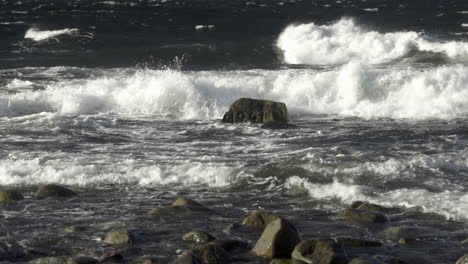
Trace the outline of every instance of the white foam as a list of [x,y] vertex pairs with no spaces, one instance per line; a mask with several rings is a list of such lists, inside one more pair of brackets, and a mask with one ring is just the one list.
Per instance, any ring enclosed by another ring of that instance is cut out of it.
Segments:
[[[50,112],[62,115],[95,114],[147,115],[153,118],[168,119],[219,119],[233,101],[241,97],[261,98],[286,102],[292,115],[315,114],[354,116],[368,119],[381,117],[423,119],[431,118],[448,119],[468,116],[468,68],[463,66],[446,66],[424,70],[407,68],[403,69],[369,69],[358,63],[350,63],[334,70],[326,71],[311,70],[253,71],[232,71],[184,72],[169,70],[142,70],[135,73],[113,70],[99,78],[86,80],[67,80],[47,85],[45,90],[29,91],[13,94],[0,94],[0,116],[15,116]],[[33,84],[14,81],[10,85]]]
[[79,32],[79,30],[75,28],[68,28],[57,30],[39,30],[35,28],[31,28],[26,31],[24,38],[31,39],[38,42],[57,37],[61,35],[70,35],[75,34]]
[[452,191],[447,190],[442,192],[437,193],[422,189],[399,189],[387,192],[379,190],[373,190],[369,187],[354,184],[335,181],[329,184],[315,184],[297,176],[292,176],[286,182],[286,188],[292,189],[297,188],[306,189],[311,197],[318,199],[338,199],[347,204],[357,200],[361,200],[380,204],[386,206],[397,206],[409,208],[414,207],[420,207],[423,212],[440,214],[449,219],[459,220],[464,219],[468,219],[468,195],[463,191],[454,190]]
[[11,159],[3,160],[0,164],[0,185],[19,185],[24,186],[51,183],[86,186],[91,185],[116,184],[135,184],[146,187],[156,185],[180,184],[185,185],[203,184],[212,187],[223,187],[233,184],[246,176],[244,172],[238,169],[217,164],[187,163],[179,165],[169,165],[165,166],[149,165],[144,166],[132,160],[128,160],[121,162],[112,162],[107,165],[93,164],[95,165],[86,165],[81,161],[72,159],[66,162],[62,160],[53,160],[42,162],[36,158],[31,160],[23,159]]
[[285,62],[292,64],[313,64],[324,65],[343,64],[354,60],[366,64],[379,64],[388,62],[405,56],[411,51],[416,49],[424,51],[443,53],[452,58],[468,58],[468,43],[452,41],[450,42],[432,42],[425,39],[420,33],[412,32],[380,33],[375,31],[371,31],[359,26],[351,19],[342,19],[333,24],[327,25],[317,25],[313,23],[289,26],[280,34],[277,45],[283,52]]

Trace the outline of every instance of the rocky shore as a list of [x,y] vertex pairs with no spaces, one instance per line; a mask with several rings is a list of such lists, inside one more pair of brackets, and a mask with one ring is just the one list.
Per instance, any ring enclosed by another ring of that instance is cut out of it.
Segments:
[[[362,201],[353,202],[349,207],[337,212],[328,212],[324,210],[281,210],[271,211],[266,208],[247,212],[228,203],[229,199],[222,201],[209,200],[207,204],[183,196],[173,197],[173,202],[156,206],[135,201],[132,211],[123,211],[113,219],[109,218],[104,222],[97,221],[102,213],[94,209],[86,201],[97,197],[95,193],[74,191],[59,185],[40,186],[37,191],[24,194],[16,190],[0,190],[1,209],[10,212],[10,217],[3,217],[4,229],[9,220],[18,229],[27,216],[28,206],[42,202],[50,204],[49,215],[45,214],[35,220],[44,226],[55,225],[54,232],[43,233],[37,225],[28,231],[31,239],[29,244],[24,237],[20,241],[6,235],[0,243],[0,262],[5,263],[68,264],[105,263],[123,263],[222,264],[226,263],[315,264],[334,264],[437,263],[442,251],[457,264],[468,264],[468,250],[466,230],[456,230],[458,223],[442,220],[436,216],[408,212],[405,208],[391,208]],[[85,221],[82,212],[75,214],[77,207],[82,207],[90,214],[92,220]],[[433,229],[434,222],[446,224],[445,231]],[[114,207],[119,201],[107,197],[109,206]],[[447,237],[453,240],[449,247]],[[413,224],[412,220],[418,220],[418,225]]]

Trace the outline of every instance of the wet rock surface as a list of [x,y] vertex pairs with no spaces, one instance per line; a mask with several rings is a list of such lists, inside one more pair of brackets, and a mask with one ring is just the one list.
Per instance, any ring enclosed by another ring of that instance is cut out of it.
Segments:
[[0,190],[0,203],[13,203],[18,201],[24,199],[23,195],[19,192],[15,190]]
[[[336,213],[304,207],[300,210],[285,210],[293,200],[286,198],[263,203],[265,209],[272,209],[275,213],[250,207],[247,212],[238,208],[243,208],[245,199],[255,201],[256,197],[244,197],[238,202],[234,199],[227,200],[215,199],[194,200],[186,198],[182,199],[162,193],[162,197],[148,199],[152,193],[136,194],[127,198],[133,203],[123,202],[121,192],[101,194],[97,192],[83,192],[79,199],[25,199],[20,203],[4,207],[10,217],[2,220],[3,224],[14,229],[21,222],[24,229],[15,231],[15,237],[22,241],[21,245],[13,240],[5,240],[0,243],[0,261],[40,263],[133,263],[271,263],[281,264],[326,263],[410,263],[415,264],[438,263],[451,264],[466,261],[466,246],[462,243],[467,236],[462,231],[465,223],[441,221],[423,213],[417,214],[412,210],[407,213],[400,209],[390,212],[386,217],[399,220],[379,224],[363,221],[345,221],[341,218],[336,218]],[[167,207],[197,207],[189,214],[148,215],[147,211],[163,204]],[[32,221],[24,218],[24,209],[27,205],[38,220]],[[94,210],[96,203],[106,203],[113,205],[106,209]],[[191,234],[204,239],[183,239],[184,235]],[[140,206],[126,206],[135,203],[136,198]],[[138,244],[134,239],[135,231],[138,236]],[[231,227],[226,233],[226,225]],[[443,247],[443,252],[436,249]],[[203,230],[206,234],[196,232]],[[80,217],[69,217],[75,214]],[[201,245],[195,241],[203,241]]]
[[301,240],[299,234],[294,226],[289,222],[282,218],[273,221],[267,225],[262,234],[252,250],[252,252],[258,256],[268,258],[286,258],[290,257],[292,252],[294,248]]
[[240,123],[244,122],[259,123],[288,123],[288,114],[286,105],[284,103],[265,100],[254,99],[248,98],[241,98],[232,103],[227,113],[224,114],[222,121],[224,123]]
[[65,187],[53,184],[48,184],[50,185],[45,185],[40,187],[35,194],[36,199],[37,198],[50,198],[48,197],[57,198],[62,198],[73,197],[78,195],[77,193]]

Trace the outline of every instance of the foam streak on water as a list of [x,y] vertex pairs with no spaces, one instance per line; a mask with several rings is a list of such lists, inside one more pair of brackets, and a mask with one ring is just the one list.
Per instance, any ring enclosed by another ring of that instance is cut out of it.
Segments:
[[31,28],[26,31],[24,38],[29,39],[31,39],[38,42],[46,40],[57,37],[61,35],[70,35],[78,33],[80,31],[76,28],[68,28],[57,30],[39,30],[35,28]]

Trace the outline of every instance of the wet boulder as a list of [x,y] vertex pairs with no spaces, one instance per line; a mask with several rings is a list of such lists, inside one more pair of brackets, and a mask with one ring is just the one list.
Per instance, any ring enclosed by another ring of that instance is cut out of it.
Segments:
[[240,240],[232,239],[226,239],[224,240],[215,240],[211,242],[210,243],[210,244],[221,247],[222,248],[229,252],[234,251],[244,251],[250,249],[250,245],[247,243]]
[[211,211],[211,210],[200,203],[190,199],[184,198],[178,198],[177,200],[170,205],[166,206],[162,206],[151,210],[147,213],[150,215],[159,216],[171,215],[182,214],[189,214],[195,212],[206,212]]
[[182,237],[182,240],[189,242],[203,244],[210,242],[216,239],[214,236],[206,232],[199,230],[194,230],[186,234]]
[[198,246],[185,252],[174,261],[171,263],[174,264],[226,264],[231,262],[231,256],[226,250],[221,247],[211,244],[204,245]]
[[107,234],[103,241],[108,244],[119,245],[130,245],[134,243],[134,235],[127,231],[112,231]]
[[224,115],[222,121],[224,123],[239,123],[243,122],[260,123],[288,123],[288,117],[287,108],[284,103],[272,101],[255,99],[247,98],[241,98],[232,103],[228,111]]
[[28,263],[37,264],[65,264],[67,263],[67,259],[66,258],[56,257],[44,257],[42,258],[38,258],[31,261]]
[[466,254],[459,259],[458,260],[456,263],[457,264],[468,264],[468,254]]
[[378,212],[372,211],[363,210],[355,209],[346,209],[341,212],[337,215],[340,217],[360,222],[380,223],[384,223],[388,221],[388,219],[386,215]]
[[260,238],[252,250],[252,252],[258,256],[268,258],[290,258],[291,253],[296,245],[300,243],[301,239],[295,227],[285,219],[280,218],[268,224]]
[[99,261],[100,263],[109,262],[122,262],[124,259],[123,255],[119,252],[109,252],[99,257]]
[[258,211],[253,213],[247,217],[243,220],[242,224],[249,227],[259,228],[263,229],[270,223],[276,220],[282,218],[278,215],[270,212]]
[[15,190],[0,190],[0,203],[13,203],[20,200],[24,199],[23,195],[19,192]]
[[96,264],[100,262],[96,259],[91,257],[81,256],[79,257],[72,258],[67,261],[67,264]]
[[334,240],[344,248],[361,248],[380,247],[384,245],[381,242],[372,240],[363,239],[346,237],[345,237],[339,237]]
[[49,198],[47,197],[61,198],[72,197],[77,196],[77,193],[67,188],[57,185],[53,184],[49,184],[40,187],[35,194],[36,199],[37,198]]
[[311,264],[344,264],[349,263],[344,250],[341,245],[332,239],[318,239],[316,240],[303,241],[294,248],[294,250],[292,254],[292,258],[299,261]]
[[360,201],[356,201],[352,203],[351,207],[360,210],[373,211],[382,213],[386,214],[390,213],[396,209],[392,208],[389,208],[376,204],[365,202]]

